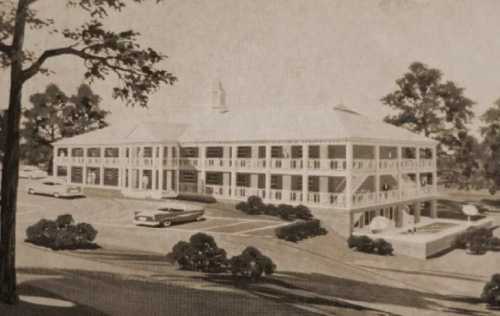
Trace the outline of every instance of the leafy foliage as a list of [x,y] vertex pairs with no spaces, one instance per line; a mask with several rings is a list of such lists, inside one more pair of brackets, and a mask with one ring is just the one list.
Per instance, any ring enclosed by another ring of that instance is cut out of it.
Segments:
[[47,158],[52,157],[52,148],[51,143],[65,137],[70,137],[84,133],[107,126],[105,119],[108,113],[99,107],[100,97],[94,93],[89,86],[84,84],[80,85],[76,94],[69,97],[56,85],[50,83],[46,88],[44,92],[33,94],[30,98],[31,108],[24,110],[23,115],[25,119],[24,127],[22,134],[25,141],[22,145],[22,158],[31,164],[38,164],[43,162],[47,162]]
[[493,194],[500,188],[500,99],[494,103],[494,106],[487,110],[481,117],[481,119],[484,124],[481,128],[481,133],[484,138],[483,142],[485,149],[485,164],[484,162],[485,175],[489,182],[490,193]]
[[97,236],[97,232],[92,225],[85,223],[79,223],[75,225],[73,218],[69,213],[64,215],[58,216],[56,220],[52,220],[42,219],[33,225],[29,226],[26,231],[26,241],[37,245],[53,249],[53,250],[76,249],[92,249],[98,246],[93,242]]
[[247,198],[247,202],[241,202],[237,204],[235,208],[242,211],[247,214],[252,215],[258,215],[262,214],[279,217],[285,220],[289,220],[290,221],[298,219],[303,220],[310,220],[314,218],[311,211],[307,206],[301,205],[294,206],[286,204],[279,204],[278,206],[271,204],[265,204],[260,197],[256,196],[251,196]]
[[276,228],[275,233],[278,238],[293,242],[297,242],[301,240],[327,234],[327,230],[322,227],[320,220],[316,219],[305,221],[298,221],[285,226],[283,226]]
[[276,265],[274,263],[271,258],[262,254],[257,248],[253,247],[247,247],[240,255],[232,257],[230,260],[231,273],[235,276],[239,276],[247,278],[252,280],[256,280],[260,278],[263,274],[268,275],[273,274],[276,269]]
[[416,133],[421,134],[439,141],[438,155],[441,168],[446,168],[441,176],[447,178],[448,182],[458,183],[461,188],[467,188],[467,184],[473,177],[477,176],[480,170],[476,155],[477,151],[473,148],[477,141],[473,136],[468,134],[468,125],[473,117],[472,107],[475,103],[470,99],[464,96],[464,88],[459,87],[452,81],[443,82],[443,76],[441,71],[419,62],[414,62],[409,66],[409,71],[395,81],[398,89],[382,98],[383,104],[393,109],[395,113],[385,117],[385,121],[396,126],[403,127]]
[[383,255],[393,255],[393,249],[392,244],[387,241],[383,239],[376,239],[374,240],[369,237],[364,235],[360,236],[351,235],[347,241],[349,248],[354,249],[361,252],[368,253]]
[[483,288],[481,295],[481,300],[489,305],[493,307],[499,307],[500,305],[500,274],[494,274],[489,282],[487,282]]
[[198,233],[191,236],[189,242],[180,241],[173,247],[171,255],[175,261],[179,264],[180,268],[185,270],[207,272],[214,273],[218,273],[226,271],[228,266],[228,261],[226,251],[218,247],[213,237],[203,233]]
[[454,247],[461,249],[466,249],[468,253],[475,254],[483,254],[489,250],[500,250],[500,239],[494,236],[492,230],[487,228],[482,228],[470,227],[464,232],[457,236],[454,242]]

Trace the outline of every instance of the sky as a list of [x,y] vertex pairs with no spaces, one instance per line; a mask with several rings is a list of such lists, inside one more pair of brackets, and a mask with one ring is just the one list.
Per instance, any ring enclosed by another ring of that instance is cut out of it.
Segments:
[[[380,120],[389,112],[379,100],[395,89],[395,80],[405,72],[412,61],[420,61],[443,72],[445,80],[451,80],[465,88],[465,95],[476,102],[474,111],[478,117],[500,97],[500,39],[498,33],[500,29],[500,1],[494,0],[313,0],[165,0],[160,4],[132,5],[122,13],[110,16],[106,23],[116,30],[134,28],[142,34],[140,42],[170,56],[162,65],[180,79],[174,86],[165,86],[152,97],[148,109],[128,108],[121,102],[111,98],[111,89],[117,79],[111,77],[104,82],[96,82],[93,87],[103,98],[103,106],[112,112],[110,122],[121,122],[174,117],[180,113],[196,112],[210,106],[211,89],[215,82],[221,81],[227,94],[227,106],[230,111],[276,107],[305,110],[309,107],[328,108],[341,104]],[[29,95],[42,90],[52,81],[70,95],[83,80],[83,68],[80,60],[69,56],[46,64],[57,73],[49,77],[40,75],[29,82],[24,91],[24,105],[28,106]],[[45,16],[55,18],[59,26],[65,27],[81,23],[85,17],[76,10],[66,8],[63,1],[39,1],[36,8]],[[30,30],[26,37],[27,46],[38,51],[63,44],[57,37],[46,36]],[[0,100],[7,104],[8,79],[7,72],[3,70],[0,74]],[[478,128],[477,119],[472,128]]]

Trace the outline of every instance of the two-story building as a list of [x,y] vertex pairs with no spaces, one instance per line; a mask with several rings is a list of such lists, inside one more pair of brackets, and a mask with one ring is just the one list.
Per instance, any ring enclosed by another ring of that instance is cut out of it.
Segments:
[[397,227],[402,225],[403,212],[410,213],[418,223],[420,215],[436,217],[436,141],[367,117],[341,106],[332,109],[292,111],[274,108],[242,112],[210,113],[188,123],[147,122],[125,128],[111,127],[54,142],[54,171],[58,177],[66,177],[68,182],[88,187],[119,190],[126,196],[160,198],[180,193],[209,195],[221,200],[243,201],[254,194],[269,203],[304,204],[323,214],[335,214],[332,218],[345,234],[365,228],[375,216],[384,216],[391,219]]

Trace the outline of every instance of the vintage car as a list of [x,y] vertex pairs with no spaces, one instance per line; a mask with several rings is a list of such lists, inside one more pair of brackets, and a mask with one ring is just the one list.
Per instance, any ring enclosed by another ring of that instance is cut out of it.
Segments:
[[157,227],[166,227],[171,225],[174,223],[178,223],[192,221],[198,221],[203,219],[204,211],[203,207],[185,203],[175,202],[169,202],[156,209],[138,211],[134,212],[134,219],[133,221],[135,225]]
[[19,168],[19,178],[20,178],[38,179],[47,177],[47,172],[42,170],[36,166],[22,165]]
[[27,190],[28,194],[41,194],[50,195],[56,198],[63,197],[71,197],[84,196],[82,189],[78,186],[67,184],[66,181],[60,178],[52,177],[47,177],[42,179],[35,181],[29,184]]

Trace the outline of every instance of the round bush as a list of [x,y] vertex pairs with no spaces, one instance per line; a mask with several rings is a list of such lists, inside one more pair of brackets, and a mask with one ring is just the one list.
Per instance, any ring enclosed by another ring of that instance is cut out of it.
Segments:
[[253,247],[248,247],[239,255],[231,258],[230,262],[232,275],[239,276],[255,280],[259,279],[263,274],[270,275],[275,272],[276,266],[272,260],[268,257],[262,254],[257,248]]
[[491,306],[498,307],[500,307],[500,274],[494,274],[489,282],[485,284],[485,285],[481,294],[481,300]]

